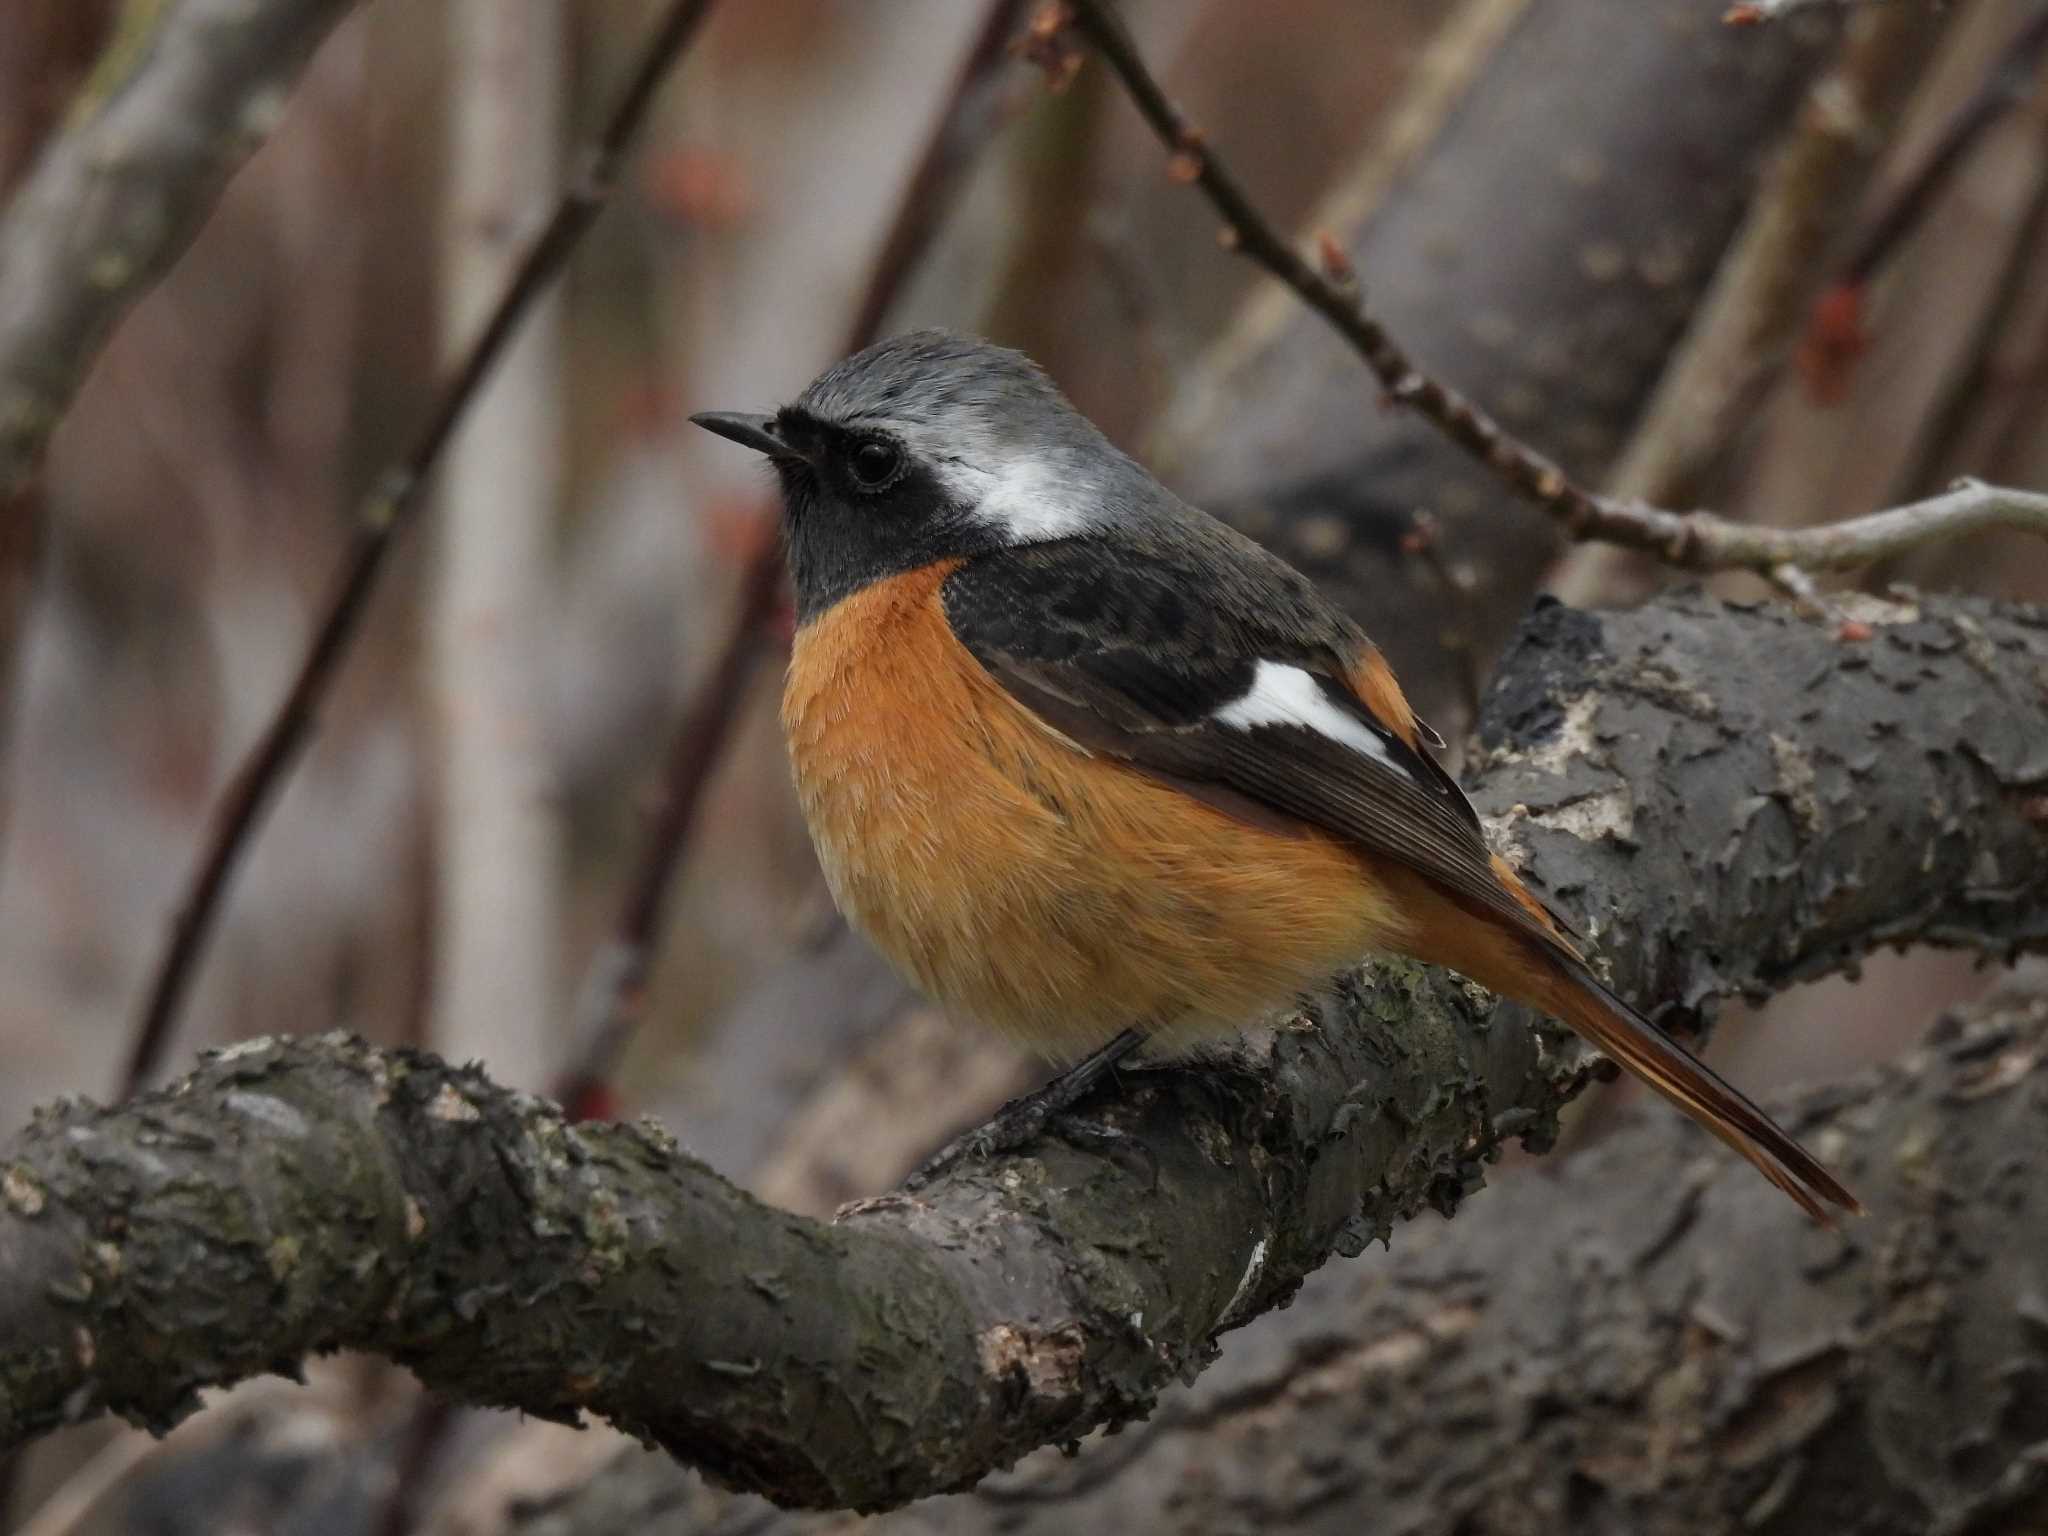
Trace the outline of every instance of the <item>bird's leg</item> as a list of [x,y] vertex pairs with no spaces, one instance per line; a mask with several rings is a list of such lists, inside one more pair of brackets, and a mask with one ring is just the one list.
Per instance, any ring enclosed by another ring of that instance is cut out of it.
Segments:
[[[905,1180],[903,1187],[913,1191],[924,1187],[965,1156],[981,1159],[1021,1147],[1043,1134],[1054,1117],[1073,1107],[1148,1037],[1142,1032],[1128,1027],[1095,1051],[1033,1091],[1008,1102],[984,1124],[950,1141]],[[1102,1129],[1103,1134],[1090,1133],[1089,1139],[1104,1139],[1115,1134]]]

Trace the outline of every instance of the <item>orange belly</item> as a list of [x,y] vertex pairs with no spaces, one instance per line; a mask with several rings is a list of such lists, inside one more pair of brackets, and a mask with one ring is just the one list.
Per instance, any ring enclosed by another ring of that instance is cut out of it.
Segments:
[[1345,846],[1312,831],[1290,836],[1248,825],[1119,763],[1084,753],[1019,706],[952,637],[939,603],[946,564],[876,584],[843,601],[798,632],[782,713],[801,805],[835,899],[852,922],[931,997],[1055,1056],[1078,1056],[1128,1026],[1180,1040],[1250,1024],[1375,948],[1401,948],[1412,933],[1390,895]]

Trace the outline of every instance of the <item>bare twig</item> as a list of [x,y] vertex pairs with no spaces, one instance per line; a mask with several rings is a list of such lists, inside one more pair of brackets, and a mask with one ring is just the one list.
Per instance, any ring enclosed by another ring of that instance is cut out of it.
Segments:
[[982,28],[965,57],[951,95],[901,199],[895,218],[874,263],[867,290],[849,325],[845,351],[856,351],[876,338],[910,275],[915,271],[957,195],[964,178],[1015,102],[1002,90],[1007,45],[1018,24],[1026,0],[993,0]]
[[551,283],[615,189],[618,170],[664,77],[694,36],[712,0],[672,0],[580,172],[565,189],[548,223],[530,245],[482,330],[449,382],[411,450],[359,511],[351,544],[287,696],[217,803],[203,849],[173,920],[171,935],[154,975],[123,1080],[129,1092],[149,1078],[159,1060],[236,862],[313,727],[318,707],[362,620],[388,552],[419,510],[424,489],[453,431],[532,304]]
[[[782,557],[774,539],[766,539],[751,553],[741,579],[742,596],[720,655],[697,700],[679,724],[670,746],[668,779],[613,931],[590,963],[574,1011],[575,1056],[559,1082],[556,1096],[573,1119],[610,1111],[614,1073],[641,1019],[640,992],[649,970],[666,892],[683,854],[705,783],[720,759],[779,584]],[[994,0],[899,204],[845,338],[844,352],[855,352],[876,339],[892,307],[934,238],[980,152],[1006,115],[996,86],[1025,0]]]
[[1933,147],[1869,225],[1840,270],[1815,303],[1799,358],[1814,397],[1829,402],[1844,393],[1849,368],[1869,343],[1863,320],[1863,297],[1871,280],[1908,234],[1920,226],[1941,191],[1947,187],[1985,132],[2033,92],[2042,51],[2048,47],[2048,5],[2041,5],[2034,16],[2019,27],[1973,97],[1944,125]]
[[1872,277],[1904,234],[1919,223],[1933,197],[1951,180],[1953,173],[1982,134],[2003,115],[2029,98],[2036,86],[2036,73],[2044,50],[2048,50],[2048,5],[2044,5],[2017,29],[1978,91],[1946,125],[1923,161],[1870,224],[1843,267],[1838,283],[1857,286]]
[[1545,509],[1575,535],[1601,512],[1597,498],[1573,482],[1557,464],[1507,432],[1466,396],[1422,371],[1395,339],[1365,310],[1356,283],[1319,273],[1257,211],[1196,126],[1181,113],[1143,63],[1127,31],[1106,0],[1049,0],[1096,46],[1170,155],[1169,175],[1198,186],[1223,217],[1222,244],[1266,269],[1333,325],[1373,371],[1394,401],[1417,410],[1454,442],[1490,466],[1510,486]]
[[1597,539],[1650,553],[1683,570],[1752,570],[1795,592],[1805,590],[1803,572],[1854,569],[1940,539],[1988,526],[2014,527],[2048,535],[2048,496],[1965,481],[1939,497],[1834,524],[1793,530],[1751,526],[1703,510],[1683,513],[1594,494],[1575,484],[1552,460],[1513,437],[1458,391],[1426,375],[1364,308],[1356,280],[1334,265],[1327,274],[1309,263],[1258,214],[1197,129],[1171,102],[1145,65],[1106,0],[1049,0],[1100,52],[1171,155],[1169,174],[1197,185],[1225,218],[1224,244],[1262,266],[1332,324],[1379,378],[1394,400],[1412,407],[1561,524],[1574,540]]
[[1775,568],[1790,565],[1809,571],[1849,571],[1900,555],[1931,543],[1990,527],[2011,528],[2048,537],[2048,494],[1962,479],[1939,496],[1833,523],[1795,530],[1744,524],[1707,512],[1676,513],[1642,506],[1603,506],[1586,534],[1658,552],[1675,565],[1695,571],[1747,569],[1782,581]]
[[1669,504],[1691,498],[1716,455],[1727,445],[1788,352],[1821,279],[1823,261],[1863,192],[1882,144],[1872,127],[1895,115],[1890,110],[1925,59],[1930,14],[1912,6],[1894,6],[1871,15],[1868,26],[1850,29],[1842,55],[1807,93],[1789,143],[1777,157],[1693,321],[1677,361],[1661,382],[1607,487],[1614,496]]

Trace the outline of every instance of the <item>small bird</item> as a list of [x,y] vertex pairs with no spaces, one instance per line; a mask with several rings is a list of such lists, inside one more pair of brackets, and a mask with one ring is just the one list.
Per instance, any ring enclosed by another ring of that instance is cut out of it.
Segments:
[[1744,1156],[1818,1221],[1856,1200],[1794,1137],[1600,982],[1554,917],[1486,843],[1477,814],[1431,750],[1444,742],[1415,716],[1378,648],[1295,569],[1169,491],[1101,434],[1026,356],[962,334],[922,330],[883,341],[833,365],[776,414],[702,413],[694,423],[767,456],[780,479],[798,622],[781,714],[801,807],[836,903],[890,960],[931,997],[1074,1067],[1006,1113],[1002,1147],[1026,1138],[1141,1043],[1179,1046],[1256,1022],[1374,951],[1406,953],[1560,1018]]

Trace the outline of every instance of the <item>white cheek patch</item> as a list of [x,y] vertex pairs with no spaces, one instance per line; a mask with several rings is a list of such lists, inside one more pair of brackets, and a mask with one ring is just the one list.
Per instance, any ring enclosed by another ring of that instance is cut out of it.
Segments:
[[950,491],[973,510],[974,519],[1003,533],[1007,542],[1020,544],[1045,541],[1078,534],[1098,525],[1100,520],[1084,487],[1077,486],[1076,479],[1043,459],[1021,456],[1009,459],[991,470],[958,463],[948,465],[941,476]]
[[1213,712],[1212,718],[1220,724],[1244,730],[1262,726],[1293,726],[1312,730],[1391,768],[1395,766],[1384,741],[1364,724],[1332,703],[1324,694],[1313,676],[1302,668],[1262,659],[1257,665],[1252,684],[1244,695]]

